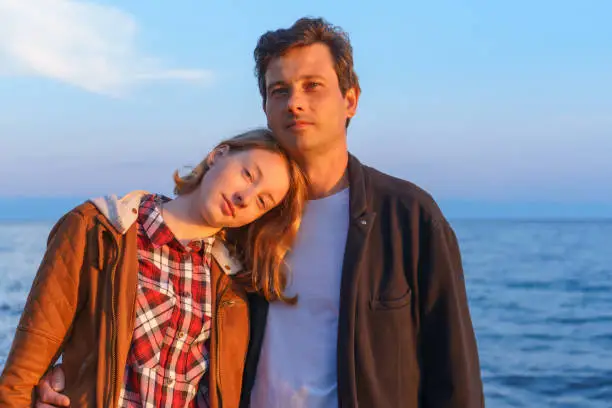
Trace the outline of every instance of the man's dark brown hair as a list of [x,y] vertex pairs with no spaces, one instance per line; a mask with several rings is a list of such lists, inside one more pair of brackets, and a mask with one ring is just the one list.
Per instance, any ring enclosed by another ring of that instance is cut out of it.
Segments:
[[332,25],[322,18],[300,18],[289,28],[266,32],[260,37],[254,52],[256,74],[261,95],[265,104],[267,95],[266,91],[265,74],[271,60],[283,55],[294,48],[312,45],[318,43],[322,43],[328,46],[332,55],[341,93],[344,97],[349,89],[356,88],[358,95],[361,91],[357,75],[354,70],[352,47],[347,33],[340,28]]

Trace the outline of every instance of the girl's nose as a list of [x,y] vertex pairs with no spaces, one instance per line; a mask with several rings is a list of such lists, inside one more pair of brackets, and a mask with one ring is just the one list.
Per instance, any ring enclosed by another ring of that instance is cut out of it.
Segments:
[[234,196],[234,204],[239,207],[243,207],[241,208],[247,207],[252,199],[253,194],[249,191],[245,191],[243,192],[236,192]]

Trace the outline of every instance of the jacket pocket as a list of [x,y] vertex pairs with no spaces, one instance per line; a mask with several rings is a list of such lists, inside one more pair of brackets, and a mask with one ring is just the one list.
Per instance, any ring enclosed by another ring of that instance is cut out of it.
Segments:
[[404,294],[399,297],[382,297],[375,299],[371,300],[370,304],[370,308],[375,311],[379,311],[400,309],[410,304],[412,293],[409,287]]

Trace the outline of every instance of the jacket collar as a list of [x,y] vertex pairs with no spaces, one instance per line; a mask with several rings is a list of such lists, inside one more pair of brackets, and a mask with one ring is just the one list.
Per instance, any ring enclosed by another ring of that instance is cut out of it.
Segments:
[[364,167],[358,159],[350,153],[349,155],[348,168],[350,192],[350,217],[353,221],[360,219],[369,214],[368,204],[367,183],[366,175],[364,173]]

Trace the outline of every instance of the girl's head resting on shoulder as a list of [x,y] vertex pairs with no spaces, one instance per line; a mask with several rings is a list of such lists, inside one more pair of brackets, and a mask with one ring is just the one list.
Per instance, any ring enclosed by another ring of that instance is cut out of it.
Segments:
[[278,143],[271,132],[266,129],[256,129],[222,141],[190,173],[182,177],[176,171],[174,175],[175,191],[178,196],[190,196],[190,203],[203,222],[212,227],[221,228],[220,237],[229,241],[237,247],[237,253],[249,271],[254,289],[259,290],[271,301],[279,299],[290,302],[294,300],[286,298],[283,293],[286,282],[285,256],[293,244],[301,219],[304,206],[307,199],[307,179],[300,167]]

